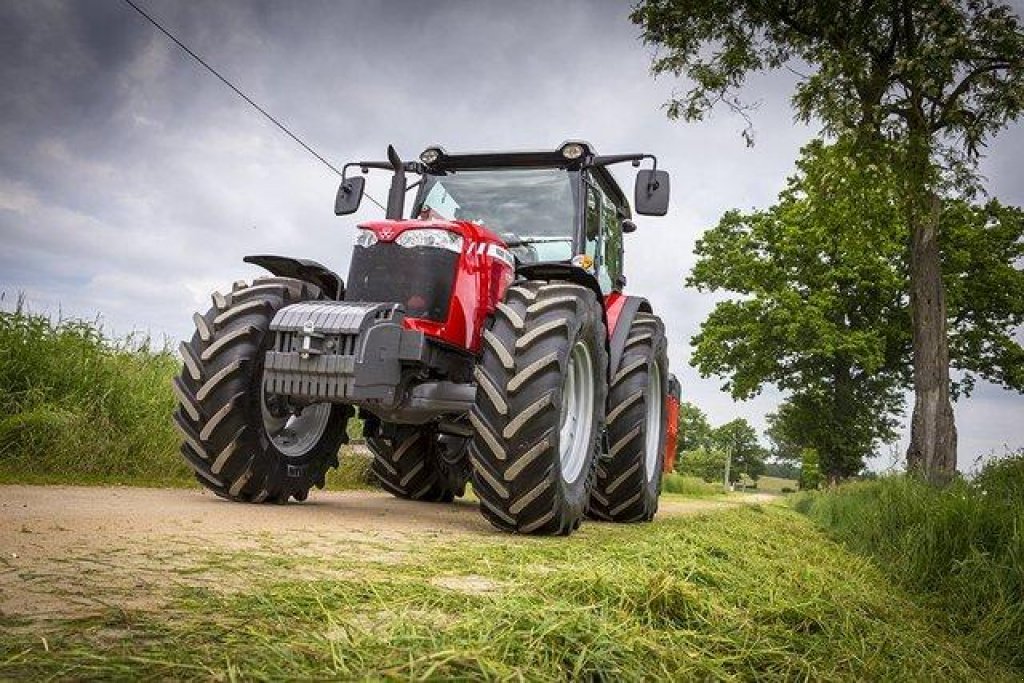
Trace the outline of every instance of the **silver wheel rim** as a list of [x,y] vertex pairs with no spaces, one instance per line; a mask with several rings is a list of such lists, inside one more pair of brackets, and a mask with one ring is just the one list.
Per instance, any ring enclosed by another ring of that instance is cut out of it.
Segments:
[[264,428],[267,435],[274,447],[285,456],[292,458],[304,456],[318,444],[326,429],[330,417],[332,405],[328,403],[321,403],[310,405],[304,408],[299,415],[290,415],[283,417],[275,417],[266,405],[265,396],[261,388],[261,409]]
[[591,436],[594,418],[595,392],[593,362],[587,345],[581,340],[574,345],[571,351],[567,370],[562,389],[562,406],[559,437],[559,453],[561,474],[564,481],[571,484],[579,479],[591,447]]
[[656,360],[652,364],[649,373],[649,382],[647,402],[645,449],[646,478],[649,484],[656,477],[661,433],[662,400],[660,367]]

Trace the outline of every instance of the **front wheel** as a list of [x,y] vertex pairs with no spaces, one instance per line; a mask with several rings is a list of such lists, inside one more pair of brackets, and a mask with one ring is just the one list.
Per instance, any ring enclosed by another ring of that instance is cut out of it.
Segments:
[[606,387],[607,356],[600,304],[591,289],[568,283],[524,281],[510,287],[490,326],[483,333],[483,354],[474,374],[478,385],[476,403],[469,416],[475,432],[469,444],[474,490],[480,500],[482,514],[499,529],[527,534],[569,534],[581,524],[592,481],[603,422]]
[[322,297],[318,287],[288,278],[262,278],[249,285],[237,283],[229,295],[214,294],[212,307],[205,315],[195,314],[196,331],[191,340],[180,347],[185,366],[172,385],[180,405],[173,418],[183,437],[182,455],[195,472],[199,482],[224,498],[249,502],[285,502],[290,498],[304,500],[312,486],[324,487],[327,469],[338,464],[337,451],[346,438],[345,427],[352,410],[348,407],[323,403],[296,409],[262,391],[264,355],[275,339],[269,328],[275,313],[286,305]]

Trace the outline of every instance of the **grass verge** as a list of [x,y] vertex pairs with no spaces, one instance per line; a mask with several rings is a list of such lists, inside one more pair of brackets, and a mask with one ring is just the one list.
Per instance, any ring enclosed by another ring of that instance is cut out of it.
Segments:
[[709,497],[723,494],[722,486],[706,482],[697,477],[673,473],[667,473],[662,477],[661,489],[662,493],[678,494],[690,497]]
[[850,484],[833,491],[801,494],[794,506],[850,548],[875,560],[891,579],[917,595],[935,610],[949,630],[962,635],[972,648],[1024,670],[1024,535],[1024,451],[989,463],[972,481],[958,481],[941,490],[911,478],[899,477]]
[[[936,613],[912,600],[873,564],[824,537],[807,519],[785,508],[748,506],[702,517],[675,518],[644,526],[588,525],[569,539],[410,536],[406,541],[337,539],[331,551],[312,556],[297,552],[222,554],[209,562],[233,576],[246,575],[244,587],[217,589],[215,581],[197,582],[170,594],[166,603],[147,610],[110,608],[75,621],[11,622],[0,640],[0,678],[267,679],[370,679],[689,680],[693,679],[834,680],[1010,680],[1016,673],[978,654],[939,627]],[[310,566],[322,573],[310,578]]]
[[165,349],[154,348],[148,338],[131,338],[119,341],[107,339],[98,324],[75,320],[55,320],[20,310],[0,313],[0,426],[0,483],[122,483],[182,486],[195,480],[177,452],[179,440],[170,420],[175,401],[169,389],[170,379],[178,369],[178,361]]

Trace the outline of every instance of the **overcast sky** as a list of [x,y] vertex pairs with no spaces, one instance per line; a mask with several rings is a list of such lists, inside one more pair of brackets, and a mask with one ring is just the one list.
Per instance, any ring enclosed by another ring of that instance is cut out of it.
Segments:
[[[746,96],[762,103],[754,118],[757,145],[747,149],[739,135],[743,122],[723,111],[701,125],[669,122],[661,105],[680,84],[649,76],[650,52],[628,20],[628,2],[252,2],[137,0],[161,22],[334,163],[382,157],[389,142],[409,159],[434,142],[451,150],[553,148],[568,137],[590,140],[602,153],[652,152],[672,175],[673,203],[667,218],[638,218],[639,231],[627,237],[626,271],[631,291],[647,296],[668,324],[673,371],[682,378],[685,398],[700,405],[716,424],[743,415],[760,429],[780,398],[770,391],[750,402],[735,403],[719,389],[721,380],[700,378],[688,364],[691,338],[715,301],[683,287],[695,240],[729,208],[749,209],[771,205],[791,172],[799,149],[817,130],[794,124],[788,102],[793,76],[783,73],[752,79]],[[240,261],[248,253],[279,253],[316,259],[345,275],[356,222],[381,215],[368,201],[356,217],[334,217],[332,210],[337,178],[168,41],[120,0],[0,1],[0,285],[7,306],[22,291],[34,310],[101,318],[118,335],[135,329],[174,339],[190,335],[190,313],[208,306],[209,292],[260,272]],[[1024,397],[984,384],[957,408],[962,469],[980,455],[1024,445]],[[1024,204],[1021,176],[1024,136],[1016,126],[993,141],[983,165],[991,193],[1007,203]],[[386,177],[376,176],[367,185],[374,197],[386,196]],[[614,171],[625,188],[633,184],[629,165]]]

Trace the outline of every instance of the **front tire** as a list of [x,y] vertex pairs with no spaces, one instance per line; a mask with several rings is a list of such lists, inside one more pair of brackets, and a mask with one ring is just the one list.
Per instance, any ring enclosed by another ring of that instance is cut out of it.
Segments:
[[663,324],[659,318],[649,313],[638,313],[631,325],[618,367],[613,370],[607,405],[608,453],[598,463],[596,481],[591,493],[589,515],[599,519],[617,522],[651,521],[657,512],[664,457],[667,409],[668,375],[667,347]]
[[578,527],[584,515],[600,443],[606,391],[607,356],[600,304],[592,290],[571,283],[522,281],[510,287],[483,336],[482,358],[476,369],[477,397],[470,418],[475,432],[470,442],[473,486],[485,518],[500,529],[527,534],[569,534]]
[[459,448],[449,438],[439,436],[432,427],[389,424],[381,424],[377,435],[367,437],[367,444],[374,457],[371,470],[384,489],[400,499],[433,502],[450,502],[464,494],[466,479],[463,462],[452,457],[452,450]]
[[277,311],[292,303],[323,298],[318,287],[297,280],[276,277],[256,279],[250,286],[243,282],[236,283],[229,295],[213,294],[213,307],[203,315],[195,314],[196,331],[191,340],[180,347],[185,366],[172,385],[180,404],[173,418],[185,441],[180,451],[201,484],[226,499],[249,502],[287,502],[289,498],[304,500],[312,486],[324,487],[327,469],[338,464],[337,451],[347,438],[345,427],[352,410],[347,405],[315,404],[292,416],[265,400],[262,389],[264,357],[275,339],[269,325]]

